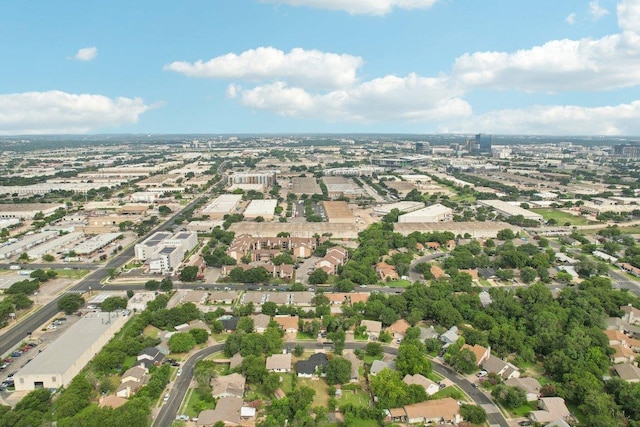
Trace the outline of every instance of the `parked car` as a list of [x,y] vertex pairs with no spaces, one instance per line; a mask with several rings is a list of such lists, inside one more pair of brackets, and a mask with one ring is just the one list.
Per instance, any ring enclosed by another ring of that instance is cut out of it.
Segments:
[[486,377],[488,374],[489,373],[485,370],[481,370],[480,372],[476,373],[476,376],[479,377]]

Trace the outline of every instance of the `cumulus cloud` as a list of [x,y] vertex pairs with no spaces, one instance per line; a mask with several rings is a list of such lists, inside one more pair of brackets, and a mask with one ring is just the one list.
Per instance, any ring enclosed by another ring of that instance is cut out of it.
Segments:
[[288,4],[294,6],[303,6],[320,9],[345,11],[350,14],[355,15],[361,14],[376,15],[385,15],[391,12],[395,9],[427,9],[440,0],[263,0],[263,2]]
[[593,0],[589,2],[589,13],[591,17],[595,20],[599,20],[601,18],[609,14],[609,11],[601,6],[599,3],[599,0]]
[[269,81],[286,81],[294,85],[301,85],[306,87],[333,88],[348,86],[355,82],[357,69],[362,66],[363,62],[362,58],[346,54],[339,54],[322,52],[318,50],[307,50],[300,48],[294,48],[288,53],[272,47],[261,47],[245,51],[239,54],[231,53],[213,58],[205,62],[199,60],[194,63],[178,61],[166,65],[164,69],[181,73],[191,77],[234,79],[240,79],[254,82]]
[[125,124],[136,123],[140,115],[151,108],[139,98],[130,98],[120,97],[113,99],[105,96],[92,94],[72,94],[56,90],[43,92],[29,92],[10,94],[0,94],[0,133],[7,135],[12,134],[39,134],[84,133],[107,127],[115,127]]
[[637,33],[640,29],[640,1],[634,0],[622,0],[617,5],[618,26],[625,32]]
[[465,119],[448,128],[452,132],[487,132],[509,134],[517,133],[524,134],[569,135],[631,135],[640,133],[640,101],[636,100],[628,104],[622,104],[613,106],[585,107],[572,105],[566,106],[533,106],[528,108],[500,110],[479,115]]
[[575,13],[571,13],[565,19],[565,23],[566,21],[569,25],[573,25],[574,24],[576,19],[576,15]]
[[320,118],[334,122],[350,122],[367,123],[399,120],[413,122],[449,119],[457,117],[465,117],[471,114],[471,106],[459,97],[460,91],[451,85],[445,78],[426,78],[411,74],[405,77],[387,76],[362,83],[349,88],[332,91],[323,94],[311,93],[300,87],[291,87],[282,82],[258,86],[251,89],[238,91],[236,86],[227,91],[232,92],[239,97],[242,104],[251,108],[271,111],[283,116]]
[[86,61],[91,61],[97,57],[98,51],[96,47],[87,47],[79,49],[73,57],[74,60],[88,62]]

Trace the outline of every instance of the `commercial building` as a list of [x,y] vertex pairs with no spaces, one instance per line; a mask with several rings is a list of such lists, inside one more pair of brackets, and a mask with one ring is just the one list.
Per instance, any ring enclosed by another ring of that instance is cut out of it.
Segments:
[[336,199],[342,197],[354,198],[362,195],[363,191],[352,179],[341,176],[323,176],[323,181],[326,186],[328,195],[332,199]]
[[510,229],[515,233],[521,231],[521,228],[501,221],[495,222],[482,222],[478,221],[466,222],[449,222],[417,223],[396,223],[393,230],[405,236],[417,231],[423,233],[451,231],[454,235],[463,237],[467,234],[472,238],[496,238],[499,231],[505,229]]
[[16,391],[28,391],[41,388],[50,389],[56,389],[68,385],[71,381],[84,367],[122,327],[128,318],[120,312],[106,313],[93,312],[86,315],[80,319],[27,364],[22,367],[14,376],[15,387]]
[[154,252],[160,247],[163,241],[171,236],[171,233],[167,232],[157,232],[150,236],[142,242],[135,245],[134,247],[135,257],[139,260],[145,260]]
[[541,221],[543,221],[542,215],[537,214],[528,210],[524,209],[517,205],[510,204],[510,203],[499,200],[478,200],[477,203],[482,206],[486,206],[491,208],[501,215],[505,217],[517,216],[521,215],[526,219]]
[[31,248],[56,237],[59,233],[58,231],[50,230],[34,234],[25,236],[19,240],[4,246],[0,248],[0,259],[7,259],[15,255],[21,254]]
[[50,253],[55,252],[57,249],[62,248],[66,245],[75,242],[83,237],[83,233],[77,232],[72,232],[53,239],[43,243],[27,251],[27,255],[28,255],[30,259],[39,258],[44,255]]
[[276,199],[266,199],[262,200],[253,200],[249,203],[244,212],[244,219],[254,219],[258,217],[262,217],[266,220],[272,220],[274,216],[274,211],[277,206],[278,202]]
[[225,215],[235,213],[239,210],[238,205],[242,199],[242,195],[230,194],[224,194],[219,196],[203,209],[202,214],[207,215],[212,219],[222,219]]
[[399,216],[398,221],[400,223],[427,223],[449,221],[453,220],[453,210],[441,204],[438,203],[433,205],[408,213]]
[[424,203],[420,202],[406,201],[399,202],[377,206],[372,210],[375,215],[383,216],[389,214],[393,209],[397,209],[399,212],[403,212],[407,213],[415,211],[424,208]]
[[106,233],[104,234],[96,235],[77,246],[74,250],[78,255],[88,255],[92,254],[118,239],[121,235],[121,233]]
[[173,235],[167,232],[158,232],[154,234],[141,243],[135,245],[134,248],[136,258],[142,261],[146,261],[150,272],[153,273],[164,274],[172,272],[182,261],[186,253],[195,248],[198,244],[197,233],[192,231],[180,232]]
[[276,181],[276,171],[266,171],[262,172],[237,172],[227,175],[226,178],[227,185],[242,184],[260,184],[264,186],[269,187],[274,185]]
[[296,177],[291,180],[292,185],[291,192],[298,196],[305,194],[309,195],[318,194],[322,194],[322,191],[315,178],[311,177]]
[[178,266],[183,259],[185,254],[184,249],[178,246],[174,247],[166,246],[168,247],[163,247],[154,253],[148,260],[149,272],[157,274],[164,274],[172,272],[174,268]]
[[9,219],[13,218],[22,219],[33,219],[36,215],[41,213],[45,217],[54,213],[59,208],[65,209],[67,205],[61,204],[32,203],[34,204],[6,204],[0,205],[0,219]]
[[347,203],[343,201],[324,201],[323,204],[324,211],[326,212],[328,222],[333,223],[338,223],[349,224],[354,223],[355,219],[354,215],[349,208]]
[[478,151],[481,153],[491,153],[492,151],[492,135],[484,134],[480,133],[475,135],[475,141],[478,147]]

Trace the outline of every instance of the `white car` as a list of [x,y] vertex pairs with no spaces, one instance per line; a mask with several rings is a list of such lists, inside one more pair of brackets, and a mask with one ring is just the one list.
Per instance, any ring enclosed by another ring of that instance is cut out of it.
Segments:
[[166,393],[163,399],[165,403],[166,402],[169,400],[170,396],[170,395],[168,392],[167,395]]
[[177,376],[180,376],[182,373],[182,368],[180,368],[177,372]]
[[488,374],[488,372],[484,370],[481,371],[476,374],[477,377],[486,377]]

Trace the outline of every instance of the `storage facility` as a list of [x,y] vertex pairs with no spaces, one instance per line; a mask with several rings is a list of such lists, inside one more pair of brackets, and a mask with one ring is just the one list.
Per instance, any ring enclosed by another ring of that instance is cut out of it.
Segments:
[[242,199],[242,195],[234,194],[224,194],[219,196],[206,206],[202,212],[204,215],[208,215],[212,219],[223,219],[224,216],[229,214],[236,213],[239,204]]
[[42,388],[55,389],[68,385],[73,379],[122,327],[128,319],[122,312],[104,313],[93,312],[86,315],[80,319],[27,364],[22,367],[14,376],[15,391],[29,391]]
[[275,199],[267,199],[265,200],[252,200],[245,209],[244,216],[245,219],[254,219],[260,216],[267,220],[273,220],[275,208],[277,207],[278,201]]
[[299,196],[303,194],[311,195],[316,194],[322,194],[322,190],[314,177],[296,177],[291,179],[292,185],[291,192],[296,195]]
[[377,206],[372,210],[375,215],[383,216],[388,214],[394,209],[398,209],[398,211],[407,213],[415,211],[424,207],[424,203],[420,202],[406,201],[399,202]]
[[39,203],[31,203],[27,204],[4,204],[0,206],[0,218],[3,219],[15,218],[20,219],[33,219],[37,213],[42,213],[45,217],[54,213],[57,209],[62,208],[62,209],[66,208],[66,205],[62,203],[55,204]]
[[433,205],[408,213],[399,216],[398,221],[400,223],[428,223],[446,221],[452,220],[453,216],[453,210],[441,204],[438,203]]
[[522,215],[525,219],[529,219],[533,220],[542,221],[543,219],[542,215],[537,214],[528,210],[524,209],[518,205],[511,204],[500,200],[477,200],[478,205],[490,207],[495,210],[499,214],[508,217]]
[[347,203],[343,201],[323,201],[323,207],[326,213],[328,222],[331,223],[337,223],[350,224],[355,222],[355,216],[349,208]]

